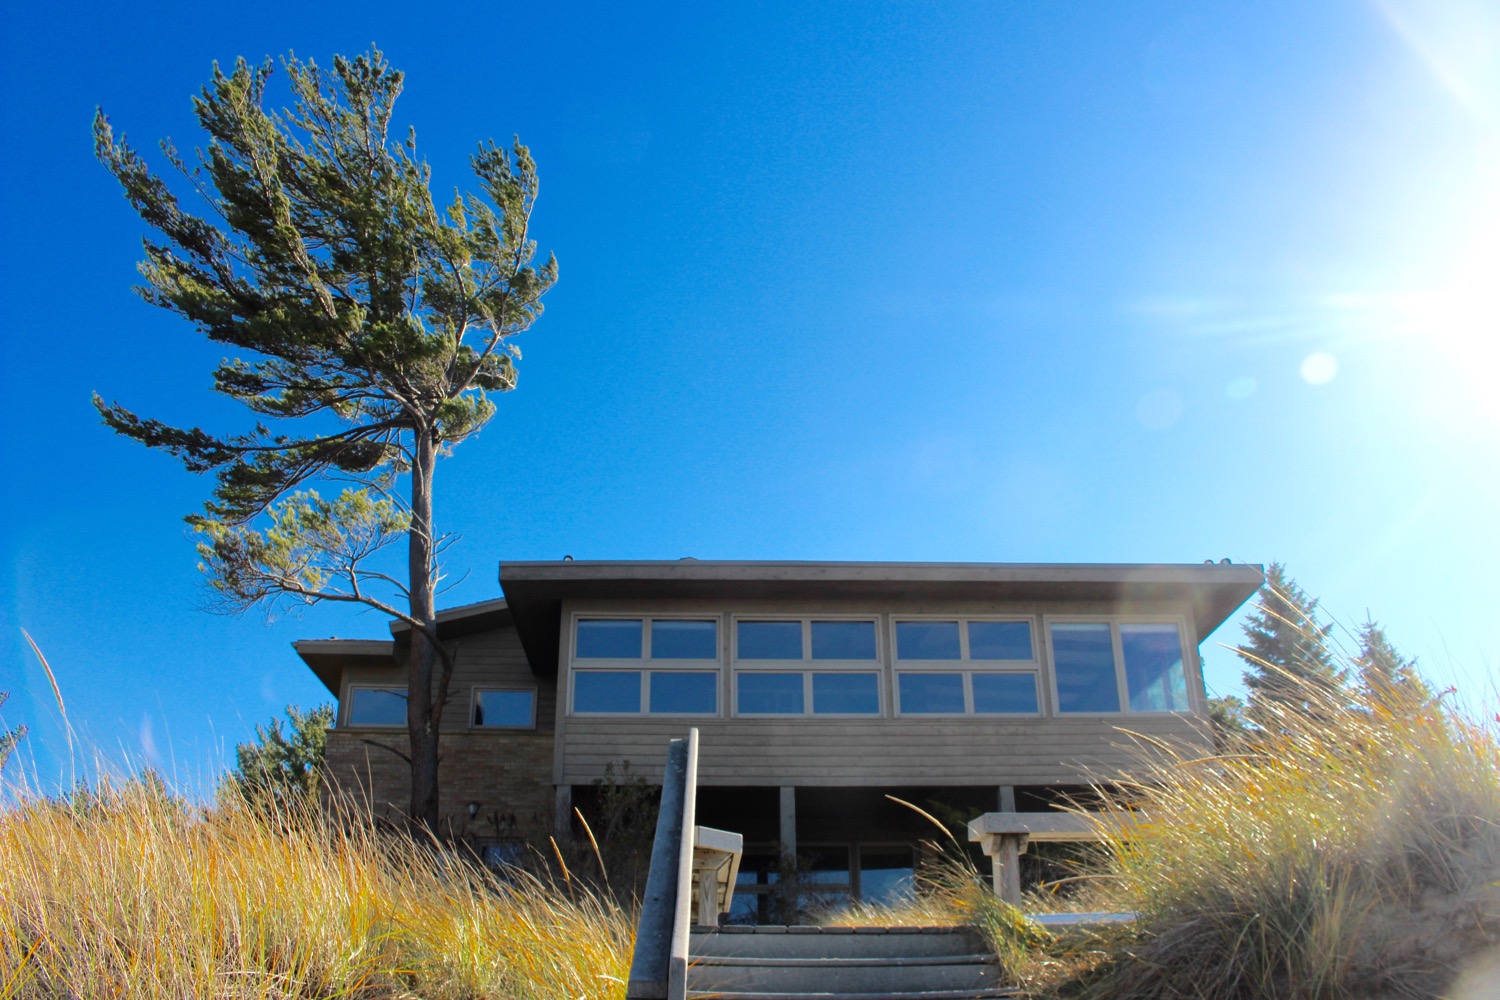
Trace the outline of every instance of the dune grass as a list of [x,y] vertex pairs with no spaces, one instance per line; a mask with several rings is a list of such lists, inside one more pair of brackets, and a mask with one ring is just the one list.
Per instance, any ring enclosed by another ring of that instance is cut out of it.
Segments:
[[[1500,746],[1495,723],[1480,724],[1440,700],[1402,706],[1317,704],[1313,715],[1289,710],[1228,754],[1143,741],[1135,781],[1096,788],[1114,820],[1099,821],[1100,844],[1077,869],[1075,891],[1062,898],[1039,886],[1019,910],[998,901],[966,855],[944,831],[933,838],[945,860],[924,878],[917,898],[887,907],[853,906],[823,918],[836,924],[975,924],[986,932],[1011,980],[1045,997],[1228,1000],[1393,1000],[1446,997],[1500,997]],[[1137,913],[1136,922],[1053,935],[1029,920],[1026,913],[1063,910]],[[1135,819],[1127,826],[1116,821],[1125,811]]]
[[1493,725],[1480,724],[1436,700],[1402,707],[1324,705],[1313,715],[1288,711],[1233,753],[1204,757],[1157,745],[1137,782],[1111,793],[1115,807],[1134,810],[1141,822],[1127,832],[1101,824],[1105,858],[1088,900],[1093,908],[1137,911],[1140,917],[1132,933],[1103,944],[1097,965],[1068,984],[1069,991],[1087,997],[1308,998],[1436,997],[1468,960],[1500,942],[1500,748]]
[[0,998],[104,997],[361,998],[617,998],[623,994],[633,930],[631,915],[581,887],[554,886],[522,874],[507,882],[453,854],[316,808],[279,816],[232,804],[198,810],[164,793],[158,784],[137,780],[66,801],[26,798],[0,815]]

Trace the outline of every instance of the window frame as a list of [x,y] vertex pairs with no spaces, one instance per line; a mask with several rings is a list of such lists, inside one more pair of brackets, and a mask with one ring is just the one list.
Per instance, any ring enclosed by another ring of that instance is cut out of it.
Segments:
[[[1202,716],[1205,711],[1197,647],[1189,641],[1190,637],[1185,618],[1180,615],[1044,615],[1042,626],[1045,633],[1047,670],[1054,718],[1105,719],[1125,716],[1172,717]],[[1062,707],[1058,688],[1055,646],[1052,640],[1052,627],[1056,624],[1074,624],[1107,625],[1109,629],[1118,703],[1121,707],[1116,711],[1065,711]],[[1136,625],[1170,625],[1176,627],[1188,705],[1186,709],[1148,710],[1134,710],[1130,708],[1130,697],[1120,627]]]
[[[1046,689],[1042,680],[1043,662],[1040,652],[1041,642],[1037,615],[999,614],[890,613],[889,618],[889,638],[893,717],[911,719],[970,719],[989,722],[1010,719],[1033,719],[1047,716]],[[901,678],[904,673],[919,674],[961,674],[964,705],[962,712],[907,712],[901,706]],[[973,678],[974,674],[1005,674],[1031,677],[1035,694],[1036,710],[1032,712],[977,712],[974,707]],[[1031,655],[1029,659],[1000,660],[972,658],[969,631],[970,622],[1003,622],[1026,623],[1030,634]],[[959,627],[960,655],[958,659],[901,659],[899,650],[898,625],[908,623],[957,623]]]
[[[539,690],[534,686],[495,684],[472,685],[469,712],[469,729],[478,732],[495,730],[502,731],[528,731],[537,729]],[[483,692],[523,692],[531,694],[530,720],[527,725],[482,725],[474,721],[480,702],[480,697]]]
[[[676,612],[661,614],[646,612],[602,612],[576,611],[571,614],[568,634],[569,672],[567,691],[567,716],[587,719],[670,718],[706,719],[726,717],[724,670],[725,637],[724,614],[717,612]],[[652,673],[711,673],[715,675],[715,708],[713,712],[654,712],[650,711],[651,681]],[[579,711],[576,707],[576,684],[579,673],[634,672],[640,675],[639,701],[634,711],[605,712]],[[652,658],[652,626],[653,621],[684,621],[713,622],[715,629],[716,658]],[[595,657],[581,658],[576,654],[578,629],[580,622],[600,620],[637,621],[641,623],[641,655],[637,657]]]
[[340,701],[344,729],[397,730],[406,730],[407,724],[405,720],[395,723],[373,723],[353,721],[354,704],[356,692],[360,690],[376,690],[396,692],[404,702],[409,696],[408,688],[400,685],[358,682],[352,682],[346,686],[346,696]]
[[[777,720],[812,719],[851,719],[864,720],[890,717],[887,675],[887,649],[881,614],[809,613],[799,614],[746,612],[729,614],[728,653],[728,680],[730,692],[730,718]],[[803,711],[799,713],[753,713],[740,711],[738,677],[742,673],[799,673],[802,678]],[[846,713],[816,712],[814,701],[813,675],[824,673],[874,674],[877,706],[875,712]],[[800,659],[740,659],[738,655],[738,632],[741,622],[798,622],[802,628],[802,655]],[[812,622],[862,622],[871,625],[875,648],[873,657],[866,659],[813,659]]]

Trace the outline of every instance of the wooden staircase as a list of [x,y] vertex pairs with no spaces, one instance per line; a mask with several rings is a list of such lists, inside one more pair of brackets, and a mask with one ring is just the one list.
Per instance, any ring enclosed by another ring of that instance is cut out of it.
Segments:
[[1019,990],[1003,985],[995,954],[972,927],[870,927],[762,926],[696,931],[690,937],[687,997],[723,1000],[981,1000],[1020,996]]
[[722,915],[729,912],[742,844],[740,835],[699,827],[695,820],[698,731],[691,728],[687,737],[669,743],[656,833],[626,993],[627,1000],[984,1000],[1022,996],[1020,989],[1003,985],[996,955],[973,927],[924,927],[717,926]]

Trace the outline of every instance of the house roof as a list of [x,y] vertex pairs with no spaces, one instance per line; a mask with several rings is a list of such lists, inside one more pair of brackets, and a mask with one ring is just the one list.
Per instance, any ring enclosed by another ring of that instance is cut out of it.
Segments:
[[[344,639],[300,640],[293,643],[294,649],[324,685],[337,696],[343,671],[352,667],[388,668],[396,664],[397,646],[409,643],[410,624],[395,619],[389,625],[393,640]],[[508,624],[510,613],[505,599],[495,599],[442,610],[436,615],[440,638],[451,638]]]
[[962,601],[1029,599],[1068,601],[1105,601],[1123,606],[1188,602],[1200,640],[1219,626],[1263,584],[1262,567],[1248,564],[1065,564],[715,561],[689,559],[672,561],[538,561],[501,563],[499,581],[533,670],[547,670],[557,663],[563,599],[664,598],[809,600],[832,597],[861,599],[872,603],[911,598]]
[[[509,617],[507,601],[501,598],[460,606],[439,611],[436,618],[440,637],[447,638],[489,629],[506,623]],[[406,638],[412,627],[404,621],[394,620],[389,625],[392,635],[399,639]]]
[[294,649],[328,690],[338,697],[341,675],[345,669],[356,666],[379,667],[391,667],[394,662],[395,643],[389,640],[341,639],[322,639],[318,640],[298,640],[293,643]]

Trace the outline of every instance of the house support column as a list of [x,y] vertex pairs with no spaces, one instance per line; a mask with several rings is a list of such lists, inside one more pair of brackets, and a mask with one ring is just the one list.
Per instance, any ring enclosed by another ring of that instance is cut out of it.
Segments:
[[784,856],[795,857],[797,852],[796,807],[795,786],[781,786],[780,791],[779,830],[780,850]]
[[555,838],[561,844],[571,843],[572,835],[573,804],[572,797],[572,785],[556,785],[555,790],[555,796],[553,825]]
[[998,811],[1003,812],[1015,812],[1016,808],[1015,787],[1008,785],[1000,785],[998,788]]

